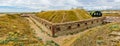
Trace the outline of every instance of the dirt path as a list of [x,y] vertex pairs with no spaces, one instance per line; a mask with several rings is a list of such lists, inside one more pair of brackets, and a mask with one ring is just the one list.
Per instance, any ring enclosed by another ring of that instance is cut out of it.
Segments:
[[29,20],[31,28],[33,28],[34,32],[35,30],[36,36],[37,37],[43,38],[41,39],[44,41],[51,40],[52,38],[41,32],[41,30],[30,18],[26,18]]
[[5,16],[7,14],[0,14],[0,16]]

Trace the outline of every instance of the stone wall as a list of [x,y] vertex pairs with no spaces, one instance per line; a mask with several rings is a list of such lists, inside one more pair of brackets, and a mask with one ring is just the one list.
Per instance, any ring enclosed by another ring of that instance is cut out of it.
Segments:
[[[53,24],[52,23],[45,20],[37,17],[33,15],[34,16],[30,16],[30,17],[34,22],[36,20],[37,21],[39,22],[39,25],[37,24],[38,27],[42,29],[41,30],[45,33],[50,35],[51,36],[55,35],[54,34],[52,25],[53,27]],[[35,20],[33,20],[34,18]],[[47,30],[44,30],[45,29]]]
[[52,23],[46,20],[39,18],[35,16],[30,16],[35,19],[45,26],[46,26],[46,29],[47,27],[50,31],[51,29],[52,35],[56,36],[65,35],[77,33],[89,28],[100,25],[105,21],[102,21],[106,18],[104,17],[102,17],[94,18],[86,20],[76,21],[63,23]]
[[77,33],[82,31],[86,29],[88,29],[95,26],[101,25],[101,24],[105,22],[102,20],[106,19],[104,17],[100,17],[98,18],[93,18],[88,20],[80,21],[73,22],[63,23],[55,24],[54,26],[56,27],[54,31],[56,36],[64,35]]

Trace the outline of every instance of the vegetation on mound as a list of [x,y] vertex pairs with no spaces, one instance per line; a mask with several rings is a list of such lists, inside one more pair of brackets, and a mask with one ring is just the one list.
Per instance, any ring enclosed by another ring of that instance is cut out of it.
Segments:
[[76,9],[76,12],[78,12],[80,18],[87,19],[88,19],[92,18],[89,13],[88,13],[83,9],[80,10]]
[[112,30],[110,31],[120,31],[120,24],[115,24],[113,26],[112,24],[109,28]]
[[20,15],[19,14],[9,15],[11,14],[7,14],[4,16],[0,16],[0,46],[60,46],[58,44],[53,41],[46,41],[46,45],[45,42],[44,44],[41,38],[37,37],[35,37],[34,31],[31,29],[29,23],[28,25],[29,21],[28,23],[27,19],[20,17]]
[[38,40],[34,35],[34,32],[33,31],[30,27],[28,23],[30,23],[24,18],[20,17],[20,15],[19,14],[9,15],[11,14],[7,14],[4,16],[0,16],[0,46],[44,46],[44,44],[41,39],[39,42],[39,38]]
[[52,11],[48,11],[37,13],[36,16],[37,16],[44,19],[54,23],[59,23],[66,22],[75,21],[87,19],[93,18],[83,9],[74,9],[72,10],[64,10]]
[[88,46],[96,46],[97,44],[95,43],[106,45],[106,46],[110,44],[108,44],[109,42],[107,38],[109,38],[108,34],[109,34],[113,31],[120,31],[119,28],[120,30],[119,26],[120,28],[120,23],[111,23],[103,26],[100,26],[87,30],[84,32],[80,34],[75,37],[73,37],[69,39],[65,39],[65,41],[63,41],[63,46],[83,46],[81,45]]
[[45,46],[60,46],[58,44],[51,40],[48,41],[47,40]]
[[23,18],[16,14],[17,15],[11,15],[1,16],[0,19],[0,34],[4,35],[9,33],[10,32],[18,32],[18,31],[22,34],[23,33],[24,34],[33,36],[32,31],[31,33],[31,29],[29,25],[27,20]]

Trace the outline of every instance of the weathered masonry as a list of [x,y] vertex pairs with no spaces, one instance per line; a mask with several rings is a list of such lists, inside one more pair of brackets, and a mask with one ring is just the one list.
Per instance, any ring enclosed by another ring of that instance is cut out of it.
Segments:
[[40,21],[38,22],[42,24],[48,29],[50,30],[46,32],[52,36],[57,36],[64,35],[71,34],[75,33],[80,32],[85,29],[87,29],[95,26],[100,25],[103,23],[104,23],[104,21],[105,17],[99,17],[85,20],[75,21],[71,22],[59,23],[53,23],[46,20],[38,17],[34,15],[30,16],[30,17],[36,19],[38,21]]
[[119,18],[120,20],[120,18],[114,17],[93,17],[87,13],[84,9],[73,9],[71,10],[64,10],[50,11],[46,11],[35,14],[30,14],[32,15],[27,14],[27,15],[24,14],[23,16],[28,16],[35,21],[35,20],[38,21],[40,26],[38,27],[41,27],[42,31],[45,32],[45,33],[50,35],[51,36],[58,36],[72,34],[80,32],[86,29],[90,29],[89,28],[97,26],[102,24],[107,23],[113,22],[117,20],[118,22],[120,22],[120,21],[118,21]]

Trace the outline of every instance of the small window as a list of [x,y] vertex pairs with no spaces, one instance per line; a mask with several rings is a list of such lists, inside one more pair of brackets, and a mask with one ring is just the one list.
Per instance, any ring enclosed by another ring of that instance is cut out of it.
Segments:
[[99,20],[96,21],[99,22]]
[[51,27],[48,28],[51,29]]
[[71,26],[68,26],[68,29],[71,29]]
[[87,25],[87,23],[84,24]]
[[56,28],[56,30],[60,31],[60,28]]
[[77,27],[80,27],[80,24],[77,24]]
[[93,21],[90,23],[93,24]]

